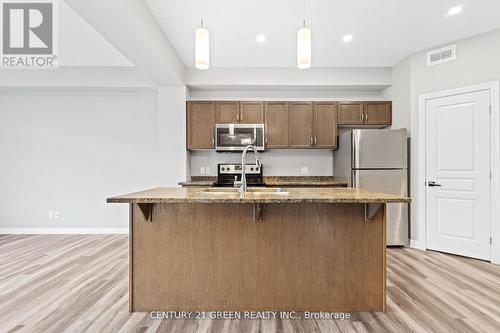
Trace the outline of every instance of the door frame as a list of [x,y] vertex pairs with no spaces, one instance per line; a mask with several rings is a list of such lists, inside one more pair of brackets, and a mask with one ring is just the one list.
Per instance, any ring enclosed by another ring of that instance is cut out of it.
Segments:
[[414,208],[417,214],[418,227],[419,231],[419,241],[412,240],[411,246],[419,249],[426,250],[426,168],[426,105],[429,100],[463,94],[488,90],[490,94],[491,111],[490,124],[491,141],[490,150],[491,162],[490,169],[492,173],[490,191],[490,226],[492,240],[491,253],[491,263],[500,264],[500,81],[496,81],[465,87],[421,95],[419,97],[418,120],[418,127],[412,124],[412,133],[416,133],[418,138],[418,167],[417,176],[412,187],[418,192],[414,197]]

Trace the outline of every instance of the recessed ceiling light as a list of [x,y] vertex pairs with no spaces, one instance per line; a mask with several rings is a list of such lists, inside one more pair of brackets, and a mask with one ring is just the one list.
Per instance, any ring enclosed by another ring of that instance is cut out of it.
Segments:
[[353,36],[350,34],[346,34],[348,35],[343,36],[343,42],[351,42],[353,40]]
[[456,15],[462,12],[463,8],[460,6],[455,6],[457,7],[453,7],[449,9],[448,14],[449,15],[451,16]]
[[264,34],[260,34],[256,36],[256,41],[260,43],[266,42],[266,40],[267,40],[265,35]]

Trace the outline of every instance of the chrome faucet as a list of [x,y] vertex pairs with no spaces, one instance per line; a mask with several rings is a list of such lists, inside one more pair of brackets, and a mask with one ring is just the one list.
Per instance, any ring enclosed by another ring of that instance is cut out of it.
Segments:
[[247,190],[246,173],[246,156],[247,152],[249,149],[253,150],[255,157],[256,165],[260,168],[261,166],[258,153],[256,148],[252,145],[247,145],[244,149],[242,153],[241,174],[241,180],[242,181],[238,182],[235,181],[235,185],[240,185],[239,189],[239,193],[243,196],[244,196]]

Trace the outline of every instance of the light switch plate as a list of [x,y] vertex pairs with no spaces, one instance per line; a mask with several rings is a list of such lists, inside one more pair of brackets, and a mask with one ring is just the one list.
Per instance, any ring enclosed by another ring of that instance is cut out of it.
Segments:
[[205,173],[208,175],[210,175],[210,172],[211,170],[209,166],[205,167]]
[[309,173],[309,168],[307,167],[301,167],[300,171],[302,175],[308,175]]
[[200,167],[200,174],[203,175],[205,174],[205,167]]

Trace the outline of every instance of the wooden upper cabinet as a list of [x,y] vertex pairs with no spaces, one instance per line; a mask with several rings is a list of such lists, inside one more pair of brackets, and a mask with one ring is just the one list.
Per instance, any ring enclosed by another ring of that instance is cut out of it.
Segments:
[[187,102],[187,141],[188,149],[209,149],[214,148],[214,136],[215,112],[215,102]]
[[358,102],[354,102],[348,101],[350,102],[338,102],[338,125],[363,125],[364,109],[364,103],[359,101]]
[[289,110],[289,102],[265,102],[264,106],[265,114],[265,130],[266,140],[265,144],[266,148],[288,148],[288,132]]
[[288,139],[290,148],[309,148],[313,146],[313,102],[290,102],[288,130]]
[[364,102],[364,114],[365,112],[364,121],[364,125],[391,125],[392,121],[392,102],[388,101],[374,101],[370,102]]
[[240,111],[239,122],[249,124],[260,124],[264,123],[264,113],[263,102],[253,101],[241,101],[240,104]]
[[379,128],[391,125],[392,121],[392,101],[378,101],[356,102],[344,101],[338,103],[338,125],[340,126],[355,127],[359,125],[366,125],[373,128]]
[[337,146],[337,102],[314,102],[314,148],[328,148],[335,149]]
[[238,123],[239,119],[239,113],[240,103],[236,101],[237,102],[231,101],[225,101],[223,102],[215,102],[216,118],[216,123],[224,124],[225,123]]

